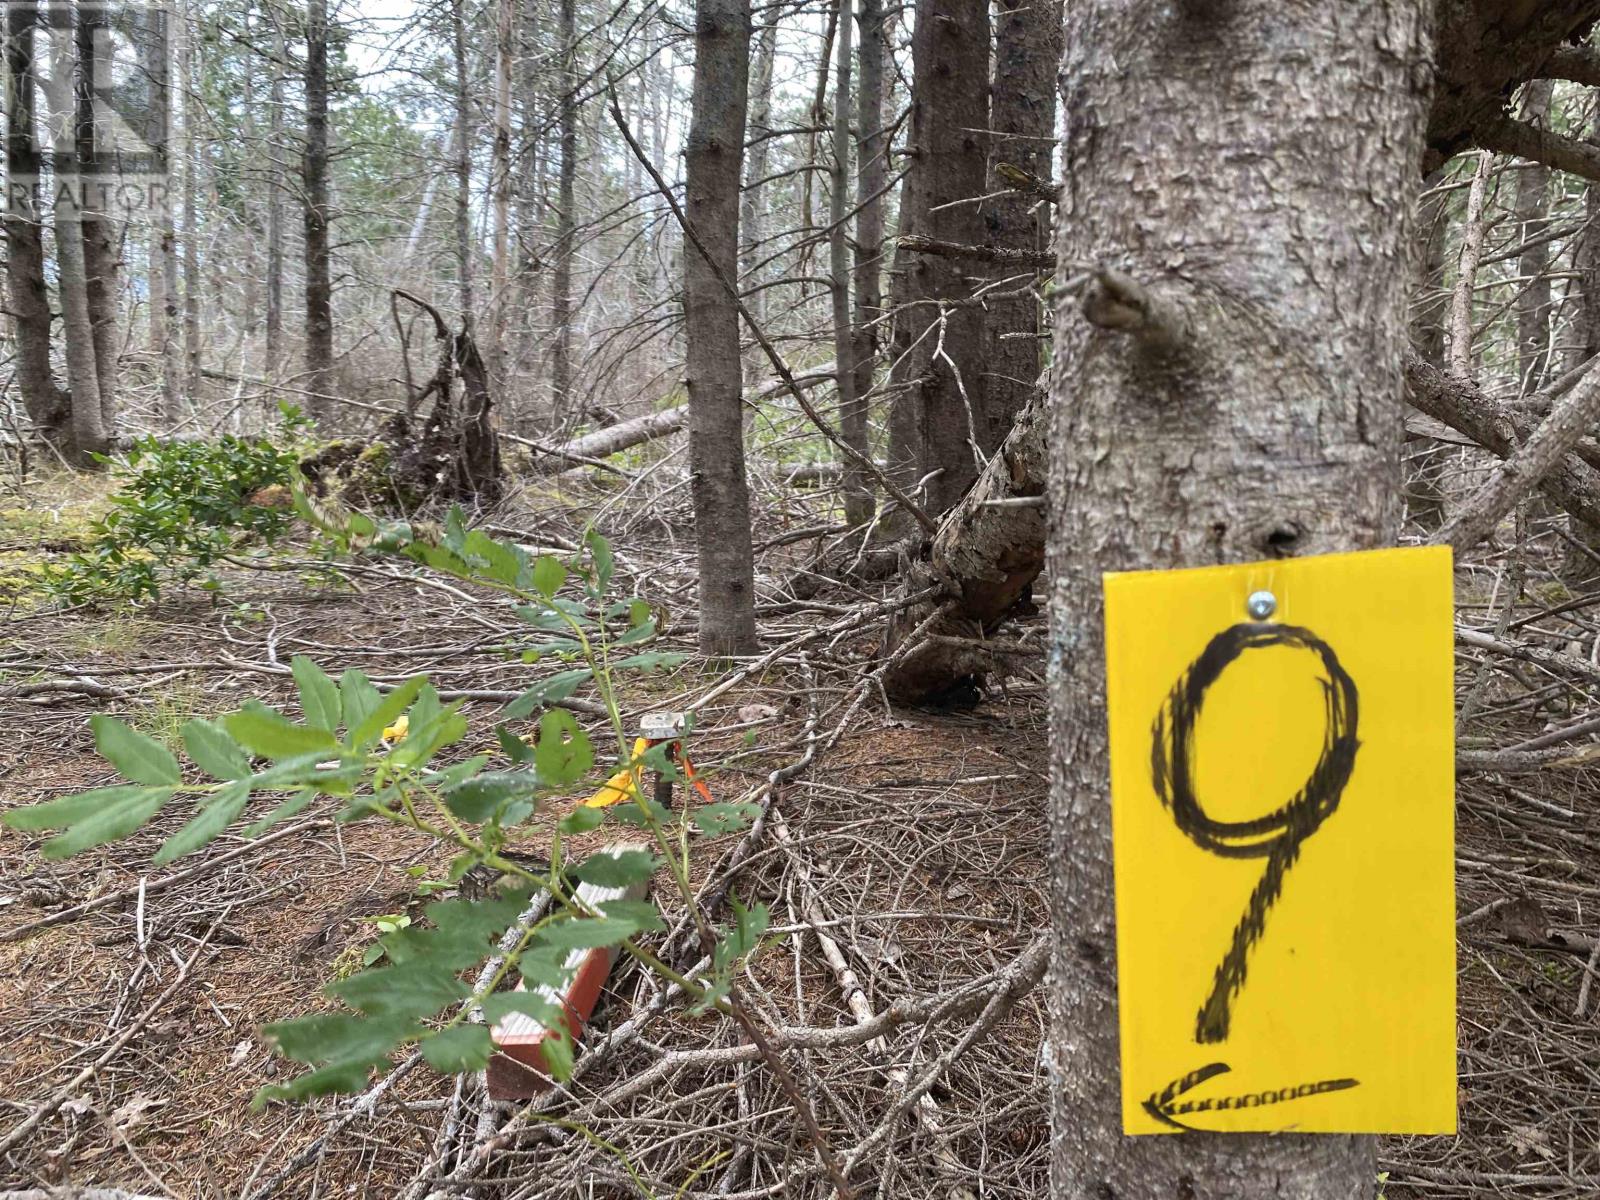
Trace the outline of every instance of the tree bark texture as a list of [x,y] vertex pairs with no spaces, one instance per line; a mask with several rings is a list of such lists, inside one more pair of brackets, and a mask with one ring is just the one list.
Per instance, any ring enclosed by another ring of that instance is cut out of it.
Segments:
[[[283,310],[284,232],[283,215],[285,183],[282,161],[284,133],[284,66],[286,47],[281,31],[274,35],[274,54],[271,70],[268,156],[271,162],[267,187],[265,355],[264,376],[275,383],[283,364]],[[269,392],[268,403],[273,403]]]
[[17,2],[5,8],[6,108],[6,174],[11,195],[3,211],[9,307],[16,344],[18,386],[30,421],[46,440],[70,450],[71,396],[57,381],[51,365],[51,313],[44,267],[43,230],[36,179],[38,148],[36,139],[37,79],[34,62],[36,9]]
[[489,362],[491,377],[506,396],[506,342],[508,318],[510,268],[511,148],[511,87],[514,56],[515,0],[497,0],[494,132],[491,172],[493,188],[493,249],[491,287],[492,320]]
[[473,111],[476,101],[473,95],[468,62],[467,29],[468,17],[465,0],[454,0],[451,6],[452,52],[455,86],[454,146],[456,183],[455,206],[455,227],[458,303],[463,326],[469,329],[473,326],[476,303],[474,250],[471,207],[472,159],[475,134]]
[[[988,189],[1000,187],[993,165],[1006,162],[1038,177],[1050,178],[1056,115],[1056,75],[1062,55],[1062,4],[1057,0],[999,0],[996,9],[994,68],[990,122],[993,133]],[[999,293],[1024,292],[1019,296],[993,299],[988,310],[983,351],[985,410],[979,425],[980,442],[986,454],[992,453],[1007,436],[1017,416],[1036,391],[1043,360],[1040,337],[1044,331],[1042,306],[1018,267],[1007,267],[994,272],[996,280],[1012,279],[998,288]],[[986,245],[1041,252],[1050,246],[1052,207],[1038,198],[1009,194],[986,202],[982,210]]]
[[329,237],[328,154],[328,82],[327,65],[328,33],[326,0],[308,0],[306,38],[305,92],[305,136],[303,157],[304,217],[306,271],[305,359],[311,414],[323,419],[330,411],[330,402],[321,398],[334,393],[331,271]]
[[[1549,243],[1527,245],[1518,258],[1519,292],[1516,302],[1518,369],[1524,395],[1538,390],[1543,384],[1549,365],[1549,323],[1551,311],[1551,287],[1548,273]],[[1548,192],[1550,171],[1540,163],[1528,163],[1518,168],[1514,211],[1519,237],[1524,243],[1538,238],[1549,226]],[[1554,84],[1549,80],[1535,80],[1526,86],[1521,119],[1541,125],[1547,122]]]
[[[916,9],[910,143],[910,201],[915,207],[912,232],[937,239],[971,244],[982,240],[982,225],[975,199],[984,192],[988,155],[989,14],[987,0],[920,0]],[[971,282],[958,260],[916,254],[904,259],[908,301],[904,382],[916,398],[923,471],[941,471],[928,485],[926,506],[933,514],[949,511],[977,476],[975,444],[984,412],[983,309],[970,302]]]
[[761,265],[769,252],[763,243],[767,201],[765,180],[772,143],[772,106],[771,89],[777,38],[777,13],[773,12],[755,35],[755,50],[749,86],[748,152],[746,158],[746,182],[741,204],[741,291],[747,295],[746,304],[755,320],[764,322],[766,291],[760,285],[766,274]]
[[853,272],[855,395],[865,397],[872,391],[879,340],[876,323],[882,314],[882,266],[885,194],[889,182],[888,133],[884,126],[885,61],[887,52],[886,24],[882,0],[860,0],[857,12],[859,36],[856,123],[857,154],[856,217]]
[[[90,319],[94,361],[103,432],[108,440],[115,436],[117,366],[120,347],[117,328],[117,289],[118,255],[115,243],[115,222],[110,212],[97,207],[104,202],[98,187],[84,188],[84,205],[79,214],[83,245],[85,299]],[[75,31],[76,62],[77,150],[80,164],[97,163],[101,152],[97,144],[94,89],[96,85],[99,32],[106,26],[106,14],[89,6],[79,6]]]
[[717,275],[736,279],[739,244],[738,226],[751,28],[750,0],[699,0],[696,10],[694,82],[686,161],[686,216],[707,252],[705,256],[689,245],[684,249],[687,379],[690,413],[690,466],[699,568],[699,646],[708,655],[746,654],[756,649],[753,570],[748,487],[744,459],[739,314]]
[[[1591,181],[1586,184],[1584,205],[1585,227],[1578,237],[1574,255],[1575,279],[1572,284],[1577,310],[1573,321],[1572,346],[1568,367],[1574,367],[1600,353],[1600,184]],[[1568,522],[1568,532],[1580,545],[1569,545],[1560,570],[1562,578],[1570,584],[1581,586],[1589,583],[1600,573],[1594,557],[1584,550],[1600,551],[1600,525],[1576,518]],[[1588,143],[1600,149],[1600,110],[1592,116]]]
[[1131,6],[1115,0],[1086,0],[1069,5],[1062,81],[1066,113],[1063,206],[1058,218],[1060,260],[1116,264],[1080,307],[1060,304],[1056,327],[1048,568],[1051,581],[1052,915],[1056,932],[1048,1061],[1053,1084],[1052,1196],[1069,1200],[1330,1200],[1372,1196],[1375,1186],[1374,1141],[1367,1137],[1197,1134],[1130,1138],[1121,1134],[1101,578],[1105,570],[1162,569],[1386,546],[1397,533],[1401,384],[1411,218],[1427,116],[1428,6],[1420,0],[1337,6],[1275,0]]
[[559,31],[561,54],[560,149],[552,289],[551,319],[553,340],[551,355],[552,424],[559,429],[571,417],[572,363],[572,261],[575,224],[575,185],[577,165],[578,83],[576,65],[576,0],[560,0]]
[[176,12],[179,27],[177,71],[183,94],[183,118],[181,148],[183,167],[183,198],[182,239],[183,291],[182,324],[184,363],[182,386],[184,397],[192,404],[197,401],[202,378],[201,298],[205,281],[202,277],[199,252],[200,220],[198,199],[200,152],[200,91],[195,31],[191,23],[192,7],[187,0],[180,0]]
[[[110,447],[99,394],[98,373],[94,347],[93,319],[88,300],[83,214],[70,186],[54,187],[53,220],[56,250],[57,286],[61,310],[67,380],[71,398],[71,418],[74,454],[79,465],[91,465],[92,455],[105,453]],[[50,76],[46,86],[52,116],[75,113],[74,78],[74,51],[57,38],[49,38]]]
[[[868,413],[864,394],[858,391],[854,358],[855,346],[850,295],[851,277],[848,219],[850,207],[850,109],[852,74],[852,39],[851,0],[839,0],[837,25],[836,62],[831,148],[829,259],[838,410],[838,426],[841,437],[863,459],[870,461]],[[846,523],[853,526],[865,525],[872,518],[873,502],[867,473],[854,459],[847,459],[843,465],[843,502]]]

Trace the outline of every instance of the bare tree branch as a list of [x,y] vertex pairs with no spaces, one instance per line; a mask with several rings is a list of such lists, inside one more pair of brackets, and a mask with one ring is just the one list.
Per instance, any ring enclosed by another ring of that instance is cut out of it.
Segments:
[[1474,128],[1474,141],[1483,149],[1531,160],[1594,181],[1600,181],[1600,148],[1540,129],[1500,113],[1482,122]]
[[1540,78],[1562,79],[1592,86],[1600,86],[1600,54],[1586,46],[1563,45],[1557,48],[1537,73]]
[[954,258],[961,258],[1034,268],[1053,269],[1056,262],[1055,254],[1048,251],[1034,251],[1011,248],[960,244],[912,234],[899,237],[896,242],[901,248],[914,252]]
[[1436,540],[1450,544],[1459,552],[1486,537],[1519,500],[1528,495],[1562,461],[1584,433],[1600,418],[1600,368],[1594,368],[1551,412],[1527,441],[1516,451],[1439,531]]

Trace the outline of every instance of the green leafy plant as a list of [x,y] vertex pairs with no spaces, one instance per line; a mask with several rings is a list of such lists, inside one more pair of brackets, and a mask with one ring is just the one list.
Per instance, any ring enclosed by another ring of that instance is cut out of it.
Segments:
[[[181,807],[189,818],[154,854],[158,866],[199,850],[238,823],[250,838],[318,803],[330,804],[338,821],[382,820],[451,847],[450,884],[481,864],[504,878],[505,887],[483,899],[454,898],[427,903],[422,921],[385,917],[364,967],[330,983],[325,991],[344,1007],[269,1025],[264,1031],[282,1054],[312,1070],[258,1093],[257,1103],[357,1090],[403,1046],[417,1043],[427,1061],[443,1073],[482,1069],[491,1053],[489,1028],[468,1018],[476,1005],[490,1023],[521,1012],[566,1033],[556,1010],[537,990],[500,990],[513,977],[560,990],[569,951],[613,946],[683,989],[691,1005],[748,1020],[735,1003],[734,977],[758,947],[768,919],[762,905],[736,905],[732,929],[710,930],[696,908],[687,868],[694,834],[739,828],[752,814],[747,806],[720,804],[713,818],[667,811],[638,788],[614,808],[577,807],[555,822],[544,873],[504,854],[508,839],[553,795],[569,794],[594,773],[600,752],[571,713],[548,705],[589,683],[600,696],[616,748],[614,770],[651,769],[679,777],[662,746],[634,760],[617,705],[618,674],[671,663],[676,656],[645,651],[655,631],[648,604],[606,599],[613,561],[607,541],[591,532],[578,553],[563,561],[467,530],[457,510],[436,540],[360,517],[324,531],[351,552],[378,547],[518,597],[518,613],[541,640],[532,649],[576,664],[529,690],[506,708],[508,717],[545,706],[530,744],[500,723],[495,730],[505,763],[480,754],[449,763],[446,752],[469,734],[461,702],[445,703],[425,677],[413,677],[385,691],[357,669],[334,678],[305,656],[292,660],[300,717],[253,700],[217,719],[191,718],[180,730],[190,772],[165,744],[107,715],[91,718],[97,749],[125,782],[6,812],[3,823],[23,831],[54,831],[41,852],[54,860],[127,837],[170,808]],[[624,887],[664,871],[713,950],[710,970],[691,980],[674,971],[639,944],[642,936],[665,928],[653,903],[617,901],[590,908],[580,904],[568,880]],[[613,820],[641,831],[650,849],[565,862],[568,838]],[[525,911],[539,888],[551,894],[549,916],[519,929],[510,951],[479,991],[463,982]],[[559,1078],[571,1069],[571,1048],[563,1040],[547,1046],[547,1063]]]
[[213,564],[249,541],[270,545],[287,531],[294,519],[292,488],[300,455],[295,443],[309,423],[295,407],[285,405],[282,443],[226,436],[215,442],[139,440],[111,467],[119,484],[106,514],[91,525],[87,548],[50,567],[45,586],[51,593],[72,604],[101,600],[145,600],[157,598],[164,585],[199,582],[214,589]]

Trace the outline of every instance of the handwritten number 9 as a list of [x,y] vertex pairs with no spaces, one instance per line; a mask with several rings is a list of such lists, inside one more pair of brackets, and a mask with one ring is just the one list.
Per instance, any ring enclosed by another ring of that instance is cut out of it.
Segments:
[[[1285,874],[1297,861],[1301,846],[1337,808],[1353,768],[1357,750],[1358,696],[1356,686],[1330,647],[1305,628],[1245,622],[1218,633],[1177,682],[1153,724],[1152,772],[1155,790],[1181,831],[1202,849],[1225,858],[1266,857],[1266,866],[1234,931],[1229,950],[1216,970],[1214,984],[1197,1015],[1196,1040],[1204,1045],[1228,1039],[1232,1002],[1245,983],[1250,952],[1263,933],[1267,913],[1281,894]],[[1300,791],[1279,809],[1255,819],[1233,822],[1215,820],[1206,813],[1195,793],[1195,729],[1206,693],[1231,663],[1247,651],[1281,645],[1308,650],[1319,656],[1327,675],[1321,682],[1325,702],[1324,744],[1319,762]]]

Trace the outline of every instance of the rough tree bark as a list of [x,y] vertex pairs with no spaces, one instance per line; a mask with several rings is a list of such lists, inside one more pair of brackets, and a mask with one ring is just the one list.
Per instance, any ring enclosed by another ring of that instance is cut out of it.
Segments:
[[[180,303],[177,234],[170,183],[172,163],[170,133],[177,109],[168,58],[171,36],[167,12],[151,13],[152,47],[152,69],[159,81],[155,90],[157,128],[169,134],[168,180],[162,183],[156,205],[155,244],[151,275],[151,339],[161,358],[162,415],[170,425],[179,422],[186,390],[178,344],[178,316]],[[175,36],[185,36],[180,29]]]
[[699,647],[707,655],[747,654],[757,648],[748,486],[744,462],[739,314],[717,275],[736,279],[739,242],[738,228],[751,30],[751,0],[699,0],[696,9],[694,79],[686,161],[686,214],[707,255],[688,245],[684,252],[684,294],[690,429],[690,464],[699,569]]
[[305,86],[305,128],[303,157],[304,215],[306,275],[305,351],[306,389],[310,394],[309,411],[321,420],[330,412],[330,402],[321,398],[334,393],[328,179],[328,82],[327,65],[328,33],[326,0],[307,0]]
[[92,331],[93,353],[104,435],[109,439],[115,436],[119,343],[117,314],[118,260],[115,219],[110,211],[111,191],[99,169],[108,166],[99,143],[95,97],[102,40],[109,32],[106,13],[92,6],[79,5],[75,30],[76,60],[77,152],[80,168],[85,171],[80,218],[83,246],[85,296]]
[[570,419],[572,380],[572,262],[575,227],[575,184],[577,164],[578,84],[576,65],[576,0],[560,0],[558,37],[561,51],[560,159],[553,258],[551,320],[553,340],[551,351],[551,386],[552,426],[560,428]]
[[884,126],[884,77],[887,46],[885,17],[881,0],[860,0],[857,16],[859,39],[856,124],[857,154],[856,221],[853,271],[855,395],[865,398],[872,389],[879,338],[876,323],[882,314],[882,249],[884,230],[884,194],[889,183],[888,132]]
[[[271,163],[267,187],[265,355],[264,374],[267,380],[275,383],[283,364],[283,301],[284,247],[283,199],[285,184],[282,162],[284,134],[284,104],[286,45],[279,24],[274,35],[269,94],[269,141],[267,152]],[[269,390],[266,401],[270,406],[275,400]]]
[[760,285],[766,273],[760,267],[766,251],[764,240],[766,209],[766,186],[764,182],[772,143],[771,112],[771,88],[776,50],[778,14],[774,10],[754,37],[756,45],[749,83],[750,102],[745,173],[746,181],[741,204],[741,239],[740,272],[741,290],[748,296],[747,305],[756,321],[764,321],[766,292]]
[[[1549,363],[1549,319],[1551,308],[1551,287],[1548,272],[1549,244],[1527,245],[1517,259],[1521,290],[1516,301],[1518,369],[1524,395],[1542,388]],[[1529,163],[1518,169],[1514,215],[1518,225],[1518,237],[1526,243],[1537,239],[1549,226],[1547,195],[1550,169],[1539,163]],[[1536,79],[1525,88],[1521,117],[1532,124],[1544,125],[1549,112],[1554,82]]]
[[[1449,295],[1445,288],[1446,256],[1449,229],[1448,206],[1449,191],[1443,190],[1444,171],[1435,171],[1424,179],[1424,198],[1419,205],[1415,280],[1411,310],[1410,340],[1413,351],[1425,362],[1438,367],[1443,362]],[[1404,496],[1408,518],[1427,530],[1435,529],[1444,521],[1445,498],[1444,479],[1446,469],[1456,456],[1455,449],[1441,444],[1423,434],[1416,434],[1411,440],[1404,475]]]
[[[829,219],[830,272],[839,434],[864,460],[869,458],[867,405],[863,394],[858,391],[854,358],[855,342],[851,319],[851,263],[848,242],[848,216],[850,205],[850,140],[849,125],[852,66],[852,32],[850,0],[839,0],[838,6]],[[861,527],[872,519],[873,500],[865,470],[853,460],[845,460],[843,474],[843,501],[846,524]]]
[[491,287],[491,340],[489,360],[491,377],[503,390],[506,379],[506,340],[508,319],[509,293],[511,179],[511,88],[514,54],[514,0],[497,0],[494,132],[491,173],[493,188],[493,249]]
[[195,32],[191,23],[191,5],[184,0],[177,6],[176,16],[179,27],[177,71],[183,94],[183,117],[181,147],[183,170],[182,264],[183,268],[182,326],[184,365],[182,380],[183,395],[191,405],[197,401],[202,379],[201,297],[204,285],[199,260],[200,221],[198,200],[199,144],[199,82]]
[[[997,0],[991,116],[990,187],[1000,186],[992,167],[1006,162],[1036,177],[1050,178],[1056,113],[1056,77],[1062,53],[1062,4],[1057,0]],[[983,349],[985,410],[979,425],[980,444],[988,455],[1007,437],[1019,413],[1035,393],[1042,362],[1040,336],[1043,332],[1043,312],[1038,299],[1024,278],[998,290],[1024,294],[990,301]],[[1035,251],[1048,249],[1052,220],[1051,206],[1039,199],[1014,192],[986,202],[982,210],[986,245]],[[996,280],[1013,279],[1026,273],[1010,266],[994,272]]]
[[34,58],[34,31],[38,16],[36,7],[16,2],[5,7],[6,111],[6,172],[9,195],[3,211],[9,305],[16,345],[18,385],[29,420],[42,437],[64,450],[70,450],[71,396],[58,383],[51,365],[51,314],[46,280],[38,181],[39,159],[35,125],[37,109]]
[[[1574,254],[1575,279],[1572,284],[1576,306],[1571,337],[1573,345],[1568,367],[1573,368],[1600,353],[1600,184],[1590,180],[1586,185],[1584,206],[1585,226],[1578,239]],[[1600,553],[1600,524],[1575,517],[1568,522],[1568,532],[1575,544],[1569,544],[1560,569],[1561,577],[1571,585],[1584,586],[1592,583],[1600,572],[1595,556]],[[1592,116],[1588,143],[1600,149],[1600,110]]]
[[[110,446],[100,398],[94,345],[93,316],[88,302],[83,213],[75,180],[57,178],[54,183],[53,219],[56,247],[57,284],[60,301],[68,385],[71,397],[71,421],[75,462],[85,466],[93,465],[92,455],[105,453]],[[50,38],[50,78],[45,86],[53,119],[70,118],[75,111],[73,50],[60,39]]]
[[[918,0],[913,41],[914,61],[907,194],[913,209],[910,233],[969,245],[982,239],[982,226],[974,200],[984,192],[988,147],[989,14],[987,0]],[[911,404],[919,433],[921,470],[940,472],[928,484],[927,510],[936,514],[949,510],[977,477],[976,434],[984,412],[983,310],[970,302],[971,284],[958,259],[917,255],[903,259],[908,303],[903,330],[897,328],[896,341],[908,349],[896,373],[900,388],[895,404]]]
[[1199,1200],[1355,1200],[1374,1191],[1374,1140],[1365,1137],[1212,1135],[1126,1138],[1120,1128],[1101,580],[1104,570],[1170,568],[1385,546],[1397,533],[1400,410],[1410,227],[1427,115],[1429,5],[1419,0],[1367,5],[1287,5],[1270,0],[1148,6],[1091,0],[1069,6],[1063,79],[1067,110],[1059,257],[1113,263],[1126,275],[1103,274],[1080,307],[1062,303],[1057,314],[1050,497],[1053,926],[1056,930],[1049,1056],[1054,1095],[1053,1196],[1065,1198],[1195,1197]]
[[454,146],[454,167],[456,178],[455,207],[455,246],[457,265],[458,306],[464,327],[471,329],[475,309],[474,250],[472,228],[471,195],[472,154],[474,138],[473,108],[475,101],[470,82],[467,43],[467,16],[465,0],[453,0],[451,7],[452,52],[455,85]]

